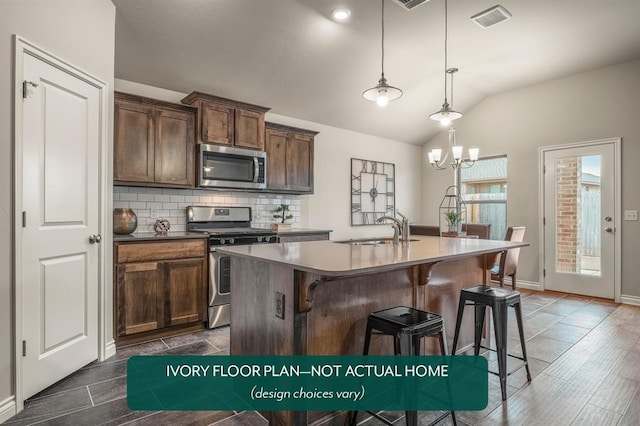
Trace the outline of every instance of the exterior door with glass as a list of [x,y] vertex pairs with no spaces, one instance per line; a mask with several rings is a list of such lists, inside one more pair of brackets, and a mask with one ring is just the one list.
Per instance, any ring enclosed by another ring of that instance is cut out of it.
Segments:
[[616,209],[616,178],[617,174],[616,147],[617,140],[608,140],[567,147],[547,148],[542,150],[544,179],[543,190],[544,213],[543,222],[544,236],[543,279],[544,289],[612,299],[615,295],[616,229],[619,213]]

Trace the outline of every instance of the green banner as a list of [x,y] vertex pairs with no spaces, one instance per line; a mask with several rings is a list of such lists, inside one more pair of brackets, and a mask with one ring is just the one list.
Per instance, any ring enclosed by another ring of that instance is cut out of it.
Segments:
[[135,410],[261,410],[269,411],[290,410],[387,410],[392,411],[415,410],[483,410],[488,404],[488,361],[482,356],[134,356],[127,361],[127,396],[129,407]]

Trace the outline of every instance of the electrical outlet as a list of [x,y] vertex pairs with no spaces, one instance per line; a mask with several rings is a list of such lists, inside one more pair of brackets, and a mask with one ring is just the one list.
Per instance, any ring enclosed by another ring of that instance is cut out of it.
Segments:
[[285,295],[279,292],[275,292],[275,298],[274,302],[275,302],[274,308],[275,312],[275,316],[279,318],[284,319],[285,301]]
[[638,211],[636,210],[628,210],[624,212],[624,220],[627,221],[637,221],[638,219]]

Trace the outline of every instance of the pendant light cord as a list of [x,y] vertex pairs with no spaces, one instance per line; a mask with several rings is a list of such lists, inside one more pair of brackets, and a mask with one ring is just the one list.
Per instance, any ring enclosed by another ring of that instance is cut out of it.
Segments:
[[382,71],[381,75],[383,79],[384,77],[384,39],[385,35],[384,26],[384,0],[382,0],[382,4],[381,23],[382,35],[381,40],[381,47],[382,67]]
[[448,41],[448,11],[447,0],[444,0],[445,8],[445,36],[444,41],[445,39],[444,54],[444,91],[445,105],[447,102],[447,67],[448,47],[447,49]]

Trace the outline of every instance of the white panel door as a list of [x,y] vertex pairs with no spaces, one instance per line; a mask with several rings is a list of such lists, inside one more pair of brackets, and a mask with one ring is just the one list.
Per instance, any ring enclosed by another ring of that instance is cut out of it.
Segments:
[[22,366],[23,398],[27,398],[98,358],[98,274],[99,244],[90,244],[89,235],[98,234],[99,184],[100,93],[98,88],[25,52],[23,78],[26,83],[27,93],[22,106],[22,182],[22,203],[26,221],[22,231],[22,265],[21,269],[22,333],[26,348]]
[[613,299],[615,294],[615,270],[616,224],[619,213],[615,211],[616,202],[615,197],[615,146],[612,141],[571,148],[552,149],[544,152],[544,179],[544,289]]

